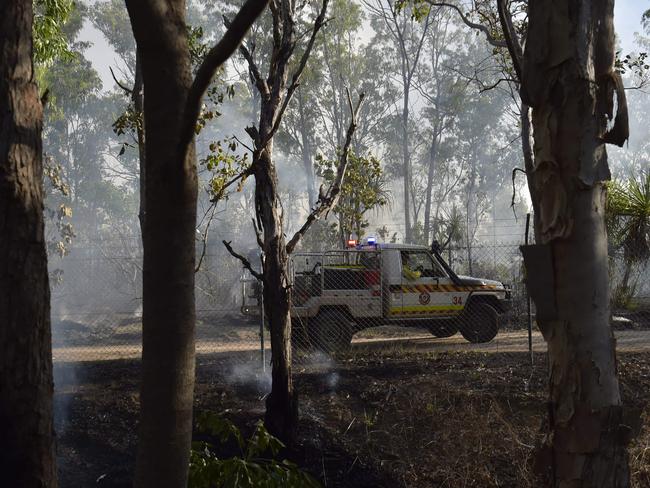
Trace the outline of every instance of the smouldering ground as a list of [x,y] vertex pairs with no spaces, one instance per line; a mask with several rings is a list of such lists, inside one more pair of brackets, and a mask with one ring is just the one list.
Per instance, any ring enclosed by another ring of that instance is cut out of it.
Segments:
[[[530,466],[531,447],[539,440],[539,429],[545,414],[546,377],[544,353],[537,353],[532,371],[525,352],[406,351],[402,348],[359,350],[333,361],[322,357],[296,367],[296,385],[300,396],[302,416],[301,447],[292,457],[329,487],[534,487]],[[57,363],[57,395],[61,487],[98,486],[129,486],[136,439],[138,361],[122,360],[77,364]],[[260,374],[256,353],[201,355],[197,369],[196,408],[222,412],[246,429],[263,415],[268,376]],[[643,353],[618,353],[622,390],[626,407],[639,410],[647,425],[650,414],[650,355]],[[645,425],[630,448],[634,488],[650,486],[650,430]]]

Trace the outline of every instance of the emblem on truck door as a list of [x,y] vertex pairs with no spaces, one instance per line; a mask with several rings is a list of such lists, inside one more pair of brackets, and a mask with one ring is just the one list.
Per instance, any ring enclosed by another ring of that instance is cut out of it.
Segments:
[[425,305],[427,305],[430,301],[431,297],[429,293],[425,292],[421,292],[419,296],[419,300],[420,304]]

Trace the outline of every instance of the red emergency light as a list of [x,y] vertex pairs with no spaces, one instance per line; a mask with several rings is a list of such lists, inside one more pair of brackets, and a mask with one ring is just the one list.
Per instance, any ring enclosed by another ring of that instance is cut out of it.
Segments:
[[347,246],[351,248],[354,247],[356,247],[357,243],[357,240],[353,239],[348,239],[347,242]]

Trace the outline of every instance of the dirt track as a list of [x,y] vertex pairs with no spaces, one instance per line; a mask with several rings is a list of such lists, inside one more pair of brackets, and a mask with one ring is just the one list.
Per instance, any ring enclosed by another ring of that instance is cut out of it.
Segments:
[[[526,331],[510,331],[499,333],[495,340],[486,344],[470,344],[459,335],[445,339],[439,339],[427,334],[421,334],[398,337],[372,337],[354,338],[353,343],[353,350],[371,350],[388,349],[423,352],[432,351],[458,351],[507,352],[522,352],[528,350],[528,339]],[[118,359],[130,359],[139,357],[141,353],[141,346],[134,344],[116,345],[57,347],[53,349],[54,362],[98,361]],[[197,344],[197,354],[232,353],[253,353],[259,350],[259,343],[253,340],[229,341],[198,339]],[[614,333],[617,339],[617,352],[643,352],[650,351],[650,331],[618,331]],[[546,347],[539,332],[533,332],[533,349],[537,352],[543,352]]]

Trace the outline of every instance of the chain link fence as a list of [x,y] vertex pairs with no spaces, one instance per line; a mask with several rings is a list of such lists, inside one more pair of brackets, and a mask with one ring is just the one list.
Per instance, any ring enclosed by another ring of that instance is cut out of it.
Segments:
[[[514,332],[526,329],[528,314],[523,265],[518,243],[453,247],[433,253],[424,248],[391,245],[315,253],[297,253],[291,258],[293,342],[295,360],[300,361],[318,351],[327,353],[396,346],[419,347],[499,347],[500,341],[511,342]],[[129,238],[106,242],[77,243],[69,256],[52,263],[53,286],[52,293],[53,354],[55,361],[92,361],[139,357],[141,353],[142,270],[139,238]],[[269,356],[268,330],[261,313],[261,285],[241,268],[241,264],[219,246],[207,248],[196,276],[197,354],[230,354],[236,362],[262,364]],[[650,325],[650,268],[647,262],[630,262],[622,252],[611,252],[610,269],[615,327],[640,328]],[[522,346],[527,346],[527,339],[520,333]]]

